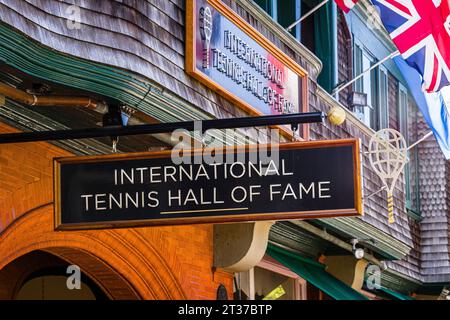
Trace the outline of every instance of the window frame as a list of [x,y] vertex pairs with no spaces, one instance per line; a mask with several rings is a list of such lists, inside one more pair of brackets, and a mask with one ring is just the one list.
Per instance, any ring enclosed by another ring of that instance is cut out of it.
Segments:
[[[389,73],[387,69],[384,65],[380,65],[377,71],[378,75],[377,80],[378,89],[376,94],[377,100],[377,108],[376,113],[377,117],[376,121],[377,127],[376,129],[384,129],[390,127],[389,119],[390,115],[389,110]],[[386,101],[382,101],[381,93],[385,89],[385,93],[384,100]],[[383,76],[385,79],[385,88],[382,87],[382,80]]]
[[[294,280],[294,300],[307,300],[307,282],[302,278],[298,275],[266,254],[263,258],[255,267],[277,274],[278,274],[291,279]],[[236,275],[241,274],[243,279],[248,283],[242,284],[241,282],[241,288],[244,284],[248,288],[249,292],[249,300],[255,300],[255,269],[253,268],[245,272],[234,274]]]
[[[376,122],[378,117],[378,101],[377,97],[379,89],[379,78],[377,69],[373,69],[355,82],[353,90],[357,92],[362,92],[368,94],[367,101],[367,106],[365,106],[362,112],[354,110],[353,111],[356,115],[358,119],[370,128],[374,129],[372,123]],[[364,65],[364,59],[368,60],[370,66],[373,66],[377,60],[375,56],[357,39],[353,36],[353,77],[356,77],[369,67]],[[365,85],[366,80],[370,82],[370,88],[366,90]],[[360,57],[357,56],[357,52],[361,52]],[[362,115],[361,120],[358,114]],[[362,60],[357,61],[357,57]],[[358,64],[361,69],[357,68]],[[368,93],[370,90],[370,96]],[[361,111],[361,108],[357,109]]]
[[[264,1],[268,4],[266,5],[268,10],[267,10],[260,5],[257,0],[253,0],[258,6],[276,21],[278,20],[278,12],[277,7],[276,0],[263,0]],[[259,0],[260,1],[262,0]]]
[[[405,166],[404,171],[405,193],[405,207],[408,215],[417,220],[421,220],[420,207],[419,173],[419,164],[418,149],[414,148],[408,152],[414,152],[414,164],[416,175],[414,179],[417,187],[412,190],[411,181],[411,162],[409,161]],[[408,133],[409,129],[409,125],[408,110],[409,106],[408,99],[409,96],[407,88],[399,81],[398,96],[398,102],[397,109],[399,130],[405,138],[407,145],[410,145],[409,137]],[[417,208],[413,208],[412,197],[413,191],[417,200]],[[402,106],[402,96],[403,95],[404,103]]]

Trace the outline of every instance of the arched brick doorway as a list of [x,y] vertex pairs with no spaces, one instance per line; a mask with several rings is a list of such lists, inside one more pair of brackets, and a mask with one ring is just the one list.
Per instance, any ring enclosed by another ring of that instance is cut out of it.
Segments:
[[78,281],[79,286],[69,288],[67,283],[73,284],[72,272],[69,273],[71,264],[55,256],[43,251],[34,251],[15,260],[3,268],[0,272],[0,299],[29,300],[103,300],[111,298],[86,274],[82,274]]
[[[8,144],[0,147],[0,272],[9,264],[33,251],[43,251],[77,265],[111,297],[117,299],[216,299],[218,287],[223,284],[231,295],[233,291],[233,274],[213,267],[213,225],[194,225],[104,230],[54,232],[53,205],[53,158],[71,156],[68,152],[48,143],[37,143]],[[0,134],[18,131],[0,122]],[[0,299],[11,294],[0,282]]]
[[25,271],[23,265],[13,263],[35,251],[43,251],[67,262],[76,265],[111,299],[185,299],[185,295],[173,274],[160,255],[137,230],[126,229],[120,230],[114,230],[67,232],[57,232],[53,230],[53,206],[49,204],[37,208],[23,215],[12,223],[0,236],[0,287],[0,299],[12,299],[29,272],[33,271],[29,263]]

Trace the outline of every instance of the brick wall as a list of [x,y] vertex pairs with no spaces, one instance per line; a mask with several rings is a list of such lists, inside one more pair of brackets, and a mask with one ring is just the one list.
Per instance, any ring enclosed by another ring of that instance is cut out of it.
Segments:
[[[213,225],[203,225],[109,230],[65,232],[57,232],[53,230],[52,202],[53,197],[52,174],[52,159],[56,157],[67,156],[67,152],[46,143],[0,145],[0,244],[0,269],[11,262],[11,258],[23,247],[32,246],[46,251],[46,244],[51,240],[54,246],[71,248],[70,239],[80,236],[86,236],[103,239],[102,245],[107,247],[109,240],[114,251],[119,251],[118,244],[112,244],[113,239],[118,237],[126,239],[126,243],[131,243],[134,248],[127,249],[123,248],[123,260],[131,265],[138,275],[132,277],[132,272],[124,272],[126,278],[129,274],[131,284],[136,281],[142,282],[141,277],[145,278],[147,273],[155,274],[152,279],[162,279],[157,273],[168,272],[174,283],[179,285],[186,299],[215,299],[218,286],[224,284],[231,298],[232,292],[232,275],[222,271],[212,272],[213,254]],[[28,232],[20,232],[14,239],[14,229],[22,227],[28,218],[30,225]],[[105,254],[102,249],[90,246],[92,256]],[[0,122],[0,133],[12,132],[13,129]],[[91,276],[101,279],[107,275],[93,272]],[[34,213],[40,208],[46,208],[38,214]],[[148,287],[156,286],[156,283],[147,283]],[[34,216],[38,216],[36,222],[31,223]],[[21,216],[20,224],[14,223]],[[75,253],[74,263],[79,262]],[[157,264],[149,259],[160,260]],[[112,269],[120,268],[113,264]]]

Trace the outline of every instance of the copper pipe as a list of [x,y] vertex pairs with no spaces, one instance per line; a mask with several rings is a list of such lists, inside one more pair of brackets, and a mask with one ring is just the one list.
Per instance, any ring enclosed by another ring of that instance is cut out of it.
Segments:
[[57,96],[39,96],[27,93],[23,91],[5,84],[0,83],[0,94],[15,101],[26,104],[32,106],[50,106],[73,107],[84,107],[94,109],[99,105],[96,101],[86,97],[79,97]]

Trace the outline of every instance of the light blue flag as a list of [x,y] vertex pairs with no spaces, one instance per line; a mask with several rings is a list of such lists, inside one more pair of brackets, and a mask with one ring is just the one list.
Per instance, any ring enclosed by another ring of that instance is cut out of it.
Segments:
[[400,57],[397,57],[393,59],[407,82],[413,96],[426,121],[433,132],[439,145],[443,152],[446,159],[450,161],[450,113],[449,106],[446,105],[442,92],[432,93],[427,93],[422,90],[422,78],[416,70],[412,68]]

